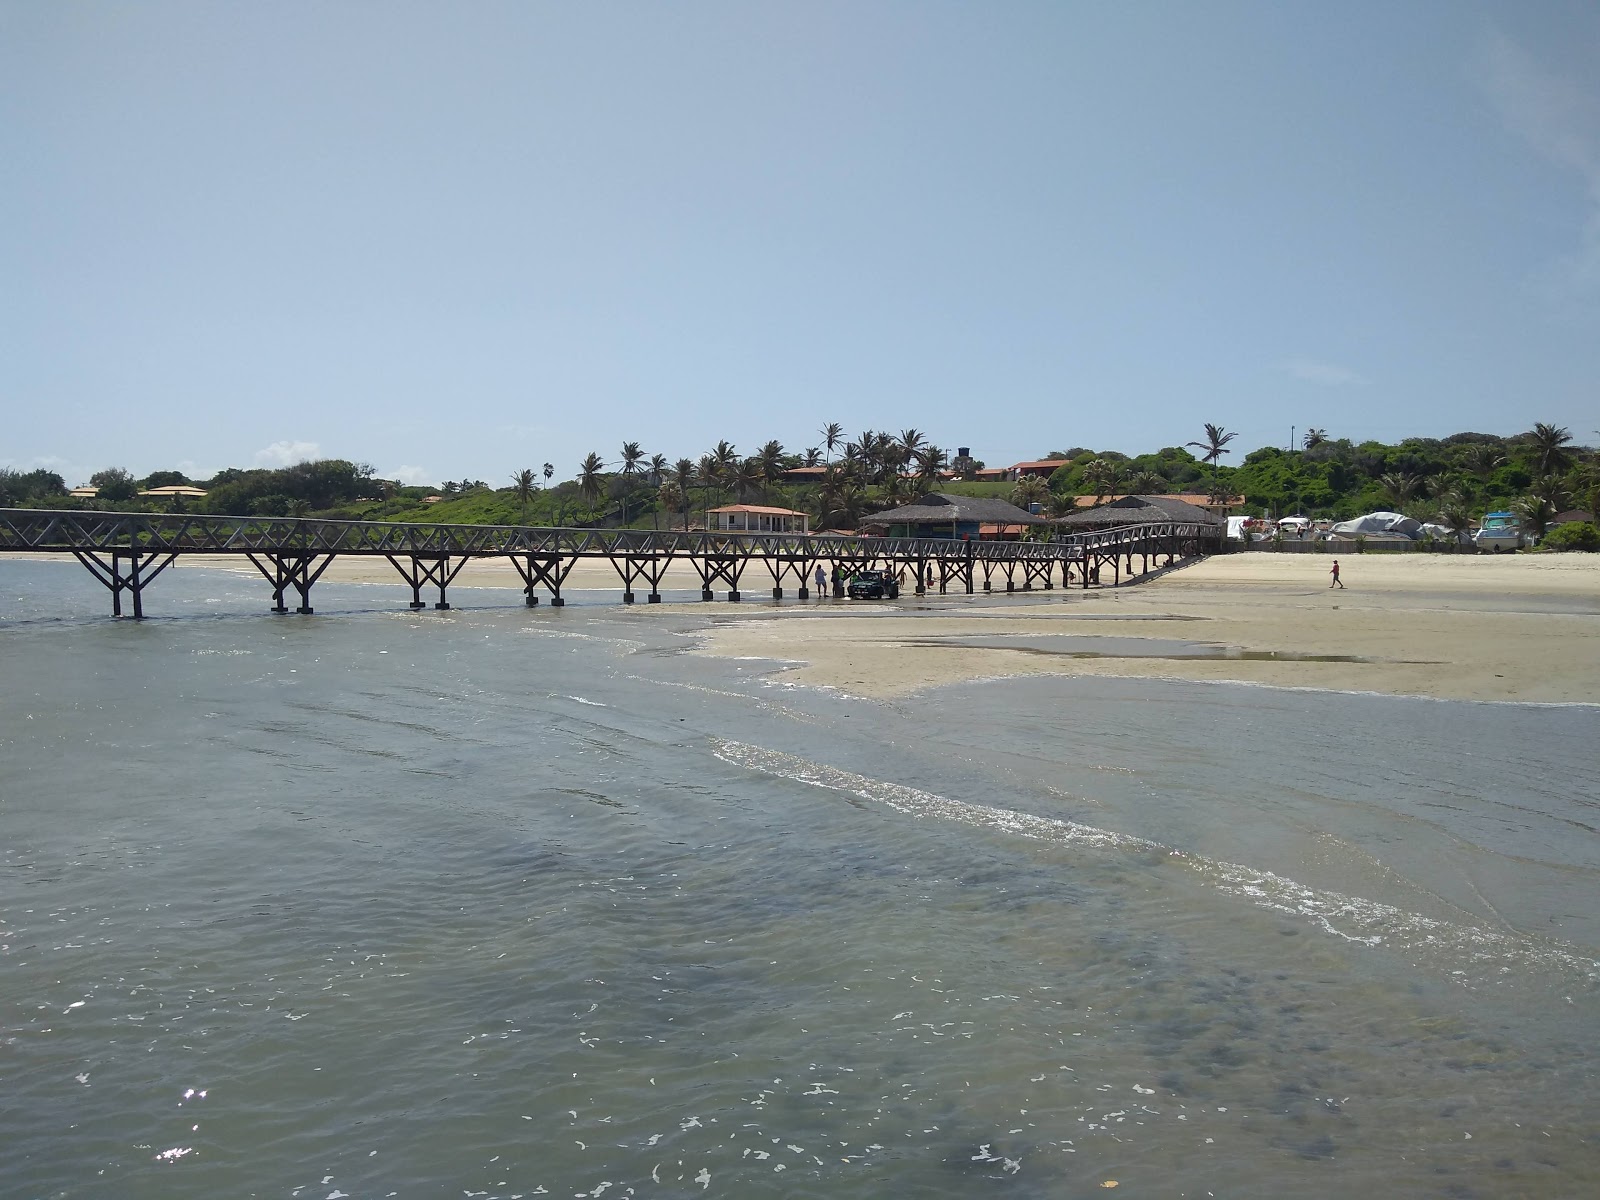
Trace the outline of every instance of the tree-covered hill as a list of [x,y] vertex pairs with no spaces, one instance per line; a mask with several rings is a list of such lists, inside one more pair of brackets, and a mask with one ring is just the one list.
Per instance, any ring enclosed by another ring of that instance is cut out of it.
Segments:
[[[474,523],[682,528],[703,523],[706,510],[734,500],[806,510],[814,528],[852,528],[864,516],[934,489],[996,496],[1058,512],[1112,495],[1182,493],[1229,501],[1253,515],[1348,518],[1380,508],[1465,527],[1491,509],[1517,508],[1537,530],[1556,512],[1600,504],[1600,459],[1591,448],[1575,445],[1568,430],[1543,424],[1512,438],[1472,432],[1387,443],[1336,438],[1313,428],[1297,448],[1262,447],[1231,464],[1233,433],[1207,423],[1200,439],[1139,456],[1080,448],[1050,454],[1062,462],[1050,477],[998,482],[977,479],[982,461],[950,456],[919,431],[867,431],[850,440],[836,423],[819,430],[819,446],[795,453],[770,440],[748,455],[724,440],[697,457],[666,458],[627,441],[613,463],[593,452],[563,481],[551,462],[517,471],[502,487],[467,478],[424,489],[380,478],[368,466],[334,458],[277,469],[228,469],[207,480],[191,480],[176,471],[158,471],[141,480],[116,467],[95,473],[96,497],[75,499],[58,473],[0,469],[0,506],[224,513]],[[196,485],[208,494],[192,499],[141,496],[140,491],[175,483]]]

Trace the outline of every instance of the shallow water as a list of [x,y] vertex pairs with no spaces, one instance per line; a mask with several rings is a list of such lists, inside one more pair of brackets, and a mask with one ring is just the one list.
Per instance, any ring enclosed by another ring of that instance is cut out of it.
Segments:
[[525,610],[503,592],[456,590],[452,613],[405,611],[399,589],[318,584],[316,617],[266,616],[261,584],[225,573],[180,569],[150,589],[151,621],[106,620],[104,593],[75,565],[0,562],[0,979],[0,1176],[5,1196],[430,1195],[1079,1196],[1110,1182],[1157,1195],[1576,1196],[1600,1187],[1597,983],[1600,917],[1593,708],[1465,704],[1165,681],[1043,678],[971,684],[888,704],[790,686],[770,665],[689,655],[705,613],[632,610],[579,594],[566,610]]

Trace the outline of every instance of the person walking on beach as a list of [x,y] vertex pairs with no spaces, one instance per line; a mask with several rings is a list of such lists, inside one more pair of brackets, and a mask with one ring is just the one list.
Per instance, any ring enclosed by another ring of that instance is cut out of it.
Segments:
[[818,563],[815,568],[815,582],[818,599],[823,598],[826,585],[826,576],[823,567]]
[[1332,564],[1330,572],[1331,576],[1330,589],[1336,586],[1341,589],[1345,588],[1340,578],[1340,569],[1338,561],[1334,560]]

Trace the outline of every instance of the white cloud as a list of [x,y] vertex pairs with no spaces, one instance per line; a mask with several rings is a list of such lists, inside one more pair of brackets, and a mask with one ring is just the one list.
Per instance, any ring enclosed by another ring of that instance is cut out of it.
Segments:
[[1368,383],[1368,379],[1352,369],[1335,364],[1306,359],[1292,359],[1279,364],[1279,369],[1296,379],[1325,386],[1362,386]]
[[401,484],[411,486],[428,486],[437,482],[436,477],[422,467],[410,465],[402,465],[382,474],[384,478],[398,480]]
[[1551,163],[1577,173],[1586,188],[1589,211],[1570,261],[1571,282],[1584,290],[1600,287],[1600,87],[1592,76],[1584,79],[1569,78],[1545,67],[1519,45],[1498,32],[1488,42],[1484,86],[1506,126]]
[[268,467],[285,467],[316,459],[321,456],[321,449],[318,443],[310,442],[285,440],[276,442],[255,453],[254,459],[257,464]]

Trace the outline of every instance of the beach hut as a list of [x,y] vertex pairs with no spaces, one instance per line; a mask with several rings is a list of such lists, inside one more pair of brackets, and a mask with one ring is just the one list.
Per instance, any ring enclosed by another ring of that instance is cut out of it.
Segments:
[[892,537],[945,538],[966,539],[1003,538],[1018,532],[1024,527],[1045,524],[1044,520],[1004,500],[930,492],[909,505],[866,516],[861,523],[863,529],[879,531]]
[[713,531],[724,532],[779,533],[808,533],[809,517],[805,512],[783,508],[742,504],[734,504],[708,510],[708,528]]

